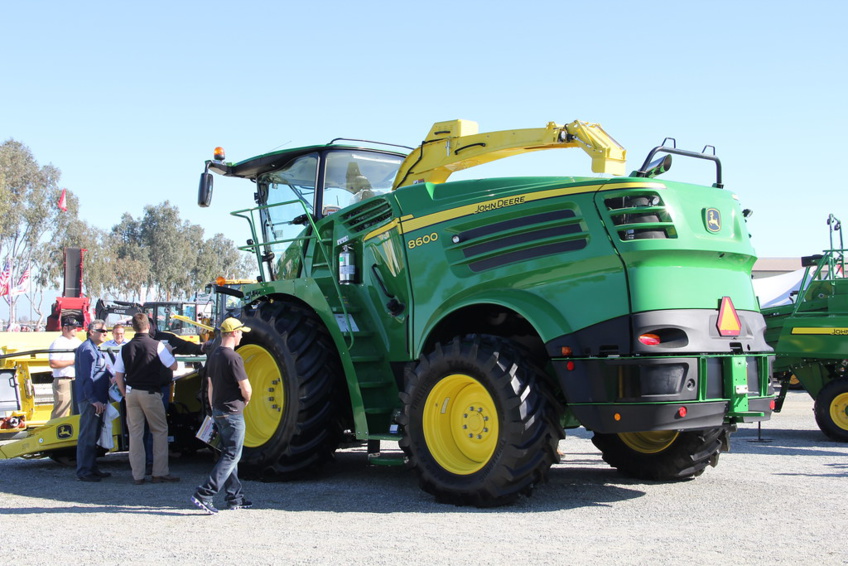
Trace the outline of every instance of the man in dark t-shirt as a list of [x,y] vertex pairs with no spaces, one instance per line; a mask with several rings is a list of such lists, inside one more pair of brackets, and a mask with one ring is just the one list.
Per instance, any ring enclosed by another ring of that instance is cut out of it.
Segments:
[[221,489],[225,490],[228,509],[234,510],[251,508],[252,503],[245,499],[237,471],[242,452],[245,432],[244,409],[250,400],[252,392],[241,356],[235,352],[244,332],[251,331],[240,320],[231,317],[224,320],[220,327],[222,344],[208,357],[207,364],[208,393],[215,423],[221,439],[220,447],[221,453],[206,482],[198,488],[190,501],[210,515],[218,512],[214,505],[214,498]]

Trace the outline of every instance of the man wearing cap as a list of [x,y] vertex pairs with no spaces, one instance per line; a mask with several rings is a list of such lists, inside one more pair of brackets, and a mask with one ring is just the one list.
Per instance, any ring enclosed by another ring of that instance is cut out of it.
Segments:
[[152,338],[149,333],[149,322],[146,314],[138,313],[132,318],[132,325],[135,335],[121,350],[114,366],[116,383],[126,401],[127,422],[130,434],[129,447],[130,462],[134,484],[139,485],[145,483],[145,453],[143,439],[145,421],[149,426],[153,439],[152,483],[178,482],[179,478],[169,474],[168,453],[168,424],[162,399],[163,377],[160,368],[176,369],[177,363],[168,347]]
[[106,355],[98,347],[105,339],[106,330],[103,320],[98,319],[91,322],[88,327],[88,338],[76,351],[75,369],[76,401],[80,416],[77,446],[77,475],[79,480],[86,482],[96,482],[112,474],[100,471],[96,463],[97,451],[97,444],[104,421],[105,413],[109,400],[108,390],[110,386],[112,374],[107,363]]
[[251,386],[245,371],[242,357],[234,351],[240,343],[243,334],[251,330],[236,318],[229,317],[220,325],[221,345],[209,355],[206,366],[208,385],[208,396],[214,419],[221,441],[219,446],[221,453],[206,482],[197,489],[190,501],[210,515],[217,513],[213,499],[222,488],[226,491],[225,499],[230,510],[245,509],[252,507],[252,503],[245,499],[237,471],[239,461],[241,457],[245,433],[244,409],[250,400],[252,392]]
[[51,414],[51,420],[71,415],[72,385],[75,374],[74,364],[75,358],[75,353],[62,350],[74,350],[81,345],[81,341],[76,337],[77,330],[80,326],[79,322],[72,316],[63,316],[61,334],[48,348],[52,351],[47,358],[53,374],[53,410]]

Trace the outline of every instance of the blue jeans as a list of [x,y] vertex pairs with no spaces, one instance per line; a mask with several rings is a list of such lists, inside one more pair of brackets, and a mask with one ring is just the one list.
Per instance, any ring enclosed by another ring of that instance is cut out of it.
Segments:
[[197,488],[196,495],[201,500],[210,502],[221,489],[225,489],[226,495],[226,502],[230,505],[239,505],[243,503],[244,497],[242,486],[237,474],[239,461],[242,453],[245,433],[245,423],[243,414],[227,414],[217,410],[213,410],[214,421],[221,439],[220,447],[221,453],[206,482],[201,486]]
[[98,469],[96,462],[97,452],[97,443],[103,423],[103,417],[96,414],[94,406],[86,401],[78,405],[80,415],[76,454],[77,462],[76,474],[79,478],[93,475]]

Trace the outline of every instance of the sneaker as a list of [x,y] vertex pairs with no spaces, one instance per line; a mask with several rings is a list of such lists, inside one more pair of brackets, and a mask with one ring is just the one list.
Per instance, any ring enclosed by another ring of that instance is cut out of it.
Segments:
[[134,485],[142,485],[146,483],[146,481],[143,477],[142,479],[134,479],[133,482]]
[[213,515],[218,513],[218,509],[216,509],[211,501],[209,502],[203,500],[199,498],[196,495],[191,497],[191,501],[194,505],[203,510],[208,514]]
[[81,476],[78,479],[83,482],[100,482],[101,478],[97,476],[92,474],[93,475]]
[[93,475],[100,478],[106,478],[111,477],[112,474],[108,472],[104,472],[99,470],[95,470],[92,474]]
[[250,501],[245,499],[240,504],[232,503],[228,503],[228,510],[250,509],[254,504]]
[[163,476],[151,476],[151,483],[172,483],[179,482],[180,478],[175,476],[169,475]]

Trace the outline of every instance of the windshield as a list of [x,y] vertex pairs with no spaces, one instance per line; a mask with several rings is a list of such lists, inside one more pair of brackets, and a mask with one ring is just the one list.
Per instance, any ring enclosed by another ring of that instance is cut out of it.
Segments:
[[325,216],[362,200],[391,191],[393,182],[402,161],[402,156],[354,150],[337,150],[326,154],[322,201],[322,215]]

